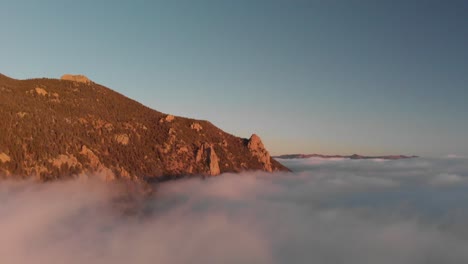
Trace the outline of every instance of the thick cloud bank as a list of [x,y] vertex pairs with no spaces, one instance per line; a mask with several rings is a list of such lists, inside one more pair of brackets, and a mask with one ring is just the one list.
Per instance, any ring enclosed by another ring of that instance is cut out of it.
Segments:
[[205,180],[197,179],[180,180],[159,185],[155,198],[137,200],[138,207],[134,213],[122,214],[122,207],[126,198],[119,194],[120,186],[87,180],[41,184],[29,182],[0,182],[0,262],[5,264],[62,263],[248,263],[412,263],[468,263],[468,159],[450,157],[442,159],[417,159],[393,161],[349,160],[326,160],[314,159],[281,161],[297,172],[293,173],[268,174],[260,173],[229,174]]

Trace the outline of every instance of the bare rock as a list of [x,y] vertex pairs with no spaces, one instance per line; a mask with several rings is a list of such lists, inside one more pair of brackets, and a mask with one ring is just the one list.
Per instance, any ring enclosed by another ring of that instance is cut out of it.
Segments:
[[[83,145],[81,149],[80,154],[86,156],[89,160],[92,171],[92,172],[96,173],[99,177],[105,181],[111,181],[116,179],[115,175],[112,171],[112,170],[103,165],[100,160],[98,156],[90,149],[85,145]],[[120,172],[122,177],[127,177],[128,173],[125,169],[121,168],[120,167]]]
[[11,92],[11,89],[9,89],[5,87],[1,86],[3,87],[0,87],[0,92]]
[[215,176],[220,174],[219,161],[219,159],[212,145],[208,144],[209,143],[203,143],[199,148],[196,154],[196,163],[205,162],[206,164],[209,168],[208,174],[212,176]]
[[15,114],[20,118],[24,118],[27,114],[26,112],[19,112]]
[[78,166],[76,167],[81,167],[81,165],[78,161],[76,157],[74,155],[70,155],[60,154],[62,155],[58,155],[55,159],[50,159],[49,162],[51,162],[53,166],[54,166],[57,168],[61,168],[62,165],[65,164],[69,166],[69,167],[73,167]]
[[202,130],[203,128],[200,124],[195,122],[196,123],[192,123],[190,127],[198,132]]
[[172,115],[168,115],[165,117],[165,121],[167,122],[171,122],[176,118]]
[[129,179],[133,178],[132,177],[131,175],[125,168],[121,167],[120,166],[119,170],[118,170],[122,178]]
[[198,163],[202,161],[204,153],[205,153],[205,144],[202,144],[198,149],[196,155],[196,163]]
[[96,168],[98,168],[101,164],[100,159],[95,155],[93,151],[89,149],[86,145],[83,145],[81,150],[80,153],[80,154],[85,156],[89,159],[91,167]]
[[273,171],[271,160],[271,158],[268,152],[265,148],[260,138],[260,137],[255,134],[253,134],[250,138],[248,142],[248,147],[253,156],[257,157],[259,162],[263,164],[265,170],[269,172]]
[[128,145],[129,141],[129,136],[126,134],[118,134],[117,136],[116,134],[114,138],[117,143],[124,145]]
[[220,174],[219,161],[219,159],[213,147],[214,146],[210,146],[209,150],[208,148],[209,154],[209,158],[208,160],[209,166],[210,172],[209,170],[210,175],[214,176]]
[[0,162],[4,163],[12,161],[11,160],[11,158],[7,154],[2,152],[1,154],[0,152]]
[[78,75],[66,74],[61,77],[61,80],[73,81],[74,82],[84,83],[88,84],[91,83],[91,80],[87,78],[87,77],[83,75]]
[[47,96],[48,94],[48,93],[45,89],[38,87],[36,87],[35,90],[35,92],[39,95],[43,96]]
[[220,144],[222,147],[226,148],[228,146],[228,142],[224,139],[223,140]]
[[160,119],[159,122],[161,123],[168,122],[168,123],[172,122],[175,118],[176,117],[172,115],[168,115],[165,117]]
[[182,146],[177,150],[177,154],[188,153],[189,151],[188,147],[186,146]]

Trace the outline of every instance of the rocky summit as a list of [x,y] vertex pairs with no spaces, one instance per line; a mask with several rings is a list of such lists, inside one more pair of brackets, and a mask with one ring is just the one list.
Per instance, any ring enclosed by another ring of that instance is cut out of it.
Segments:
[[91,83],[91,82],[86,76],[82,75],[76,75],[68,74],[64,74],[61,78],[61,80],[65,80],[77,82],[87,83]]
[[165,114],[151,109],[112,90],[89,80],[86,76],[65,74],[61,79],[39,79],[17,80],[0,74],[0,178],[20,178],[33,177],[44,181],[86,175],[96,175],[109,179],[120,179],[157,180],[190,175],[216,175],[227,172],[239,172],[247,170],[284,171],[289,170],[270,157],[260,138],[254,134],[250,139],[240,138],[223,131],[209,122]]

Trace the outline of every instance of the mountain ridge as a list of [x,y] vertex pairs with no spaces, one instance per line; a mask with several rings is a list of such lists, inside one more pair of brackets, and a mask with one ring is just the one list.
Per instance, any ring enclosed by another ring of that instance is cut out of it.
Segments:
[[41,78],[17,80],[0,73],[0,157],[0,176],[5,178],[34,177],[44,180],[61,179],[86,174],[98,174],[107,179],[126,178],[133,179],[179,177],[185,175],[216,175],[227,172],[239,172],[247,170],[284,171],[288,169],[270,157],[259,137],[254,134],[249,139],[236,137],[218,128],[208,121],[170,115],[154,110],[111,89],[96,83],[81,75],[64,75],[61,79]]

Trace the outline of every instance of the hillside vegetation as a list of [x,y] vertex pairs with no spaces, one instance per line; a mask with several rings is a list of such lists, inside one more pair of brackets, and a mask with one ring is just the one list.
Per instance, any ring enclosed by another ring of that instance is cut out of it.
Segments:
[[224,132],[207,121],[197,120],[169,115],[153,110],[110,89],[95,83],[83,76],[64,75],[65,80],[53,79],[44,79],[16,80],[0,74],[0,175],[5,178],[36,177],[42,180],[48,180],[94,174],[110,179],[120,178],[141,179],[161,179],[186,175],[216,175],[226,172],[237,172],[248,170],[278,171],[287,169],[270,157],[258,136],[254,135],[249,139],[239,138]]

